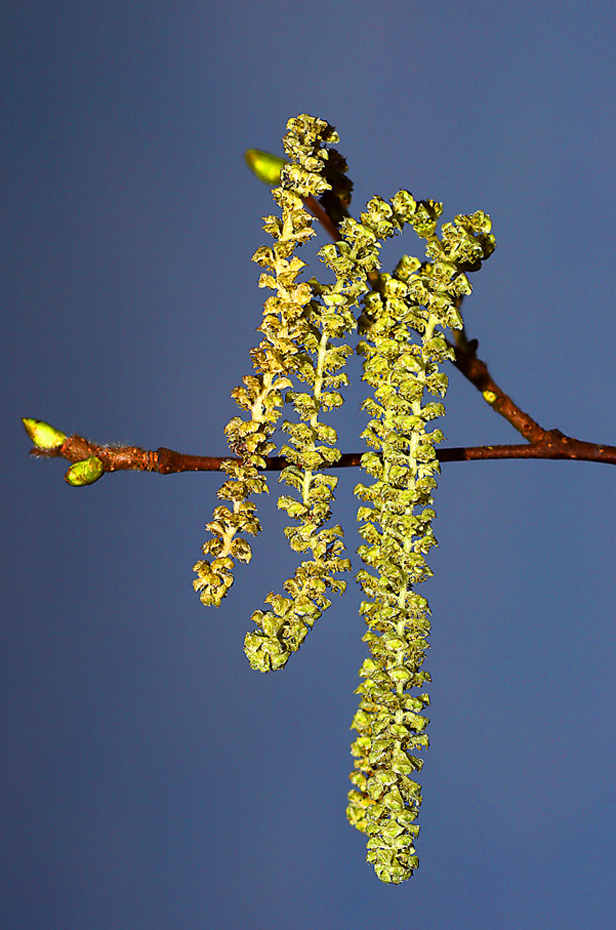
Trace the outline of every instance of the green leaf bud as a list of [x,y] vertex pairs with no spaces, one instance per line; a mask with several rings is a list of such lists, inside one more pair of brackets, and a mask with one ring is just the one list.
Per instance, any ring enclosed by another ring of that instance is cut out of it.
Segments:
[[67,483],[74,487],[79,487],[93,484],[103,476],[105,469],[103,463],[96,455],[75,463],[68,469],[65,475],[65,479]]
[[262,150],[254,149],[250,149],[245,152],[245,159],[249,167],[260,181],[272,186],[277,186],[280,182],[281,170],[287,164],[287,160]]
[[68,437],[65,434],[43,421],[30,418],[22,418],[22,422],[29,436],[35,447],[40,449],[49,450],[61,447]]

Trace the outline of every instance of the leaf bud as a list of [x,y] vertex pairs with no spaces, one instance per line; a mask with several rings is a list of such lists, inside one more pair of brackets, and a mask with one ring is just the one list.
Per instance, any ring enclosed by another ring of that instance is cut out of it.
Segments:
[[43,421],[30,418],[22,418],[23,424],[34,446],[40,449],[49,450],[57,448],[63,445],[67,438],[65,434]]
[[281,171],[287,160],[264,151],[256,149],[248,149],[245,154],[245,158],[248,165],[258,179],[269,185],[274,186],[279,185]]
[[103,474],[105,470],[103,463],[97,456],[92,456],[88,458],[75,463],[69,468],[65,475],[65,479],[72,487],[79,487],[89,485],[95,483]]

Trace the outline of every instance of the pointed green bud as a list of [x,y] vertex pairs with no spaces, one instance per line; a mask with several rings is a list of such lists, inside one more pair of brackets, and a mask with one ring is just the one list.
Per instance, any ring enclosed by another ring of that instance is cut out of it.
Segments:
[[30,418],[22,418],[23,424],[31,440],[36,447],[41,449],[50,450],[62,446],[67,438],[65,434],[43,421],[37,420]]
[[287,160],[267,152],[255,149],[248,149],[245,154],[245,158],[249,167],[258,178],[265,183],[272,186],[277,186],[280,182],[280,176],[283,166],[287,164]]
[[71,486],[76,487],[84,486],[92,484],[98,480],[103,474],[105,469],[102,461],[96,455],[75,463],[69,468],[65,475],[65,479]]

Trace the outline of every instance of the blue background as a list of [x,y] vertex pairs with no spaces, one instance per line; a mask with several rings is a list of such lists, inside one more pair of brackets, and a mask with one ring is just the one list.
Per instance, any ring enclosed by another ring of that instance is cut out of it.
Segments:
[[[433,610],[431,742],[424,769],[419,871],[403,886],[383,886],[365,863],[364,838],[344,820],[357,672],[364,655],[357,589],[333,605],[284,672],[263,677],[251,671],[241,649],[250,614],[293,568],[273,495],[262,507],[264,531],[223,608],[202,608],[190,585],[219,482],[218,475],[108,475],[92,488],[73,490],[62,481],[63,463],[30,460],[20,417],[35,417],[96,440],[224,455],[223,426],[236,411],[228,393],[246,372],[263,301],[250,255],[265,240],[260,217],[272,211],[270,193],[247,172],[242,153],[250,146],[278,151],[287,118],[307,111],[336,125],[355,185],[355,211],[375,192],[388,197],[401,187],[445,202],[445,218],[482,208],[491,214],[499,248],[475,280],[465,319],[496,379],[541,424],[584,439],[616,444],[616,326],[614,320],[615,8],[612,2],[271,2],[24,2],[5,5],[1,24],[2,462],[3,549],[0,924],[13,930],[196,930],[200,928],[554,928],[613,927],[615,800],[614,469],[566,461],[446,464],[438,490],[434,578],[425,588]],[[449,446],[518,441],[453,368],[444,429]],[[358,450],[360,384],[357,363],[339,431],[345,451]],[[341,474],[338,499],[350,550],[357,545],[352,488],[359,474]],[[409,241],[384,251],[389,267]]]

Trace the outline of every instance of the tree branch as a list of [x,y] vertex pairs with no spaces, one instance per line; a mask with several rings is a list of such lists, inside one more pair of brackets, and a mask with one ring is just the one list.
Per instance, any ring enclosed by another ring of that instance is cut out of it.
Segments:
[[[50,449],[33,448],[31,454],[40,457],[59,457],[73,463],[81,462],[94,456],[102,462],[104,472],[127,470],[153,472],[164,475],[177,473],[219,471],[223,463],[234,456],[201,456],[185,454],[163,447],[153,451],[131,446],[106,446],[87,440],[80,436],[74,435],[67,438],[61,446]],[[537,441],[527,444],[522,444],[445,448],[436,450],[439,462],[474,461],[500,459],[564,459],[576,461],[592,461],[616,465],[616,446],[601,445],[574,439],[555,429],[541,432],[541,436]],[[362,453],[344,453],[338,462],[330,467],[337,468],[360,466]],[[264,471],[280,471],[289,463],[282,457],[267,457]]]
[[458,369],[480,392],[485,401],[491,406],[494,411],[503,417],[531,444],[541,443],[547,431],[543,428],[518,406],[496,383],[490,374],[486,364],[476,356],[477,340],[467,341],[464,333],[453,348],[455,355],[453,363]]

